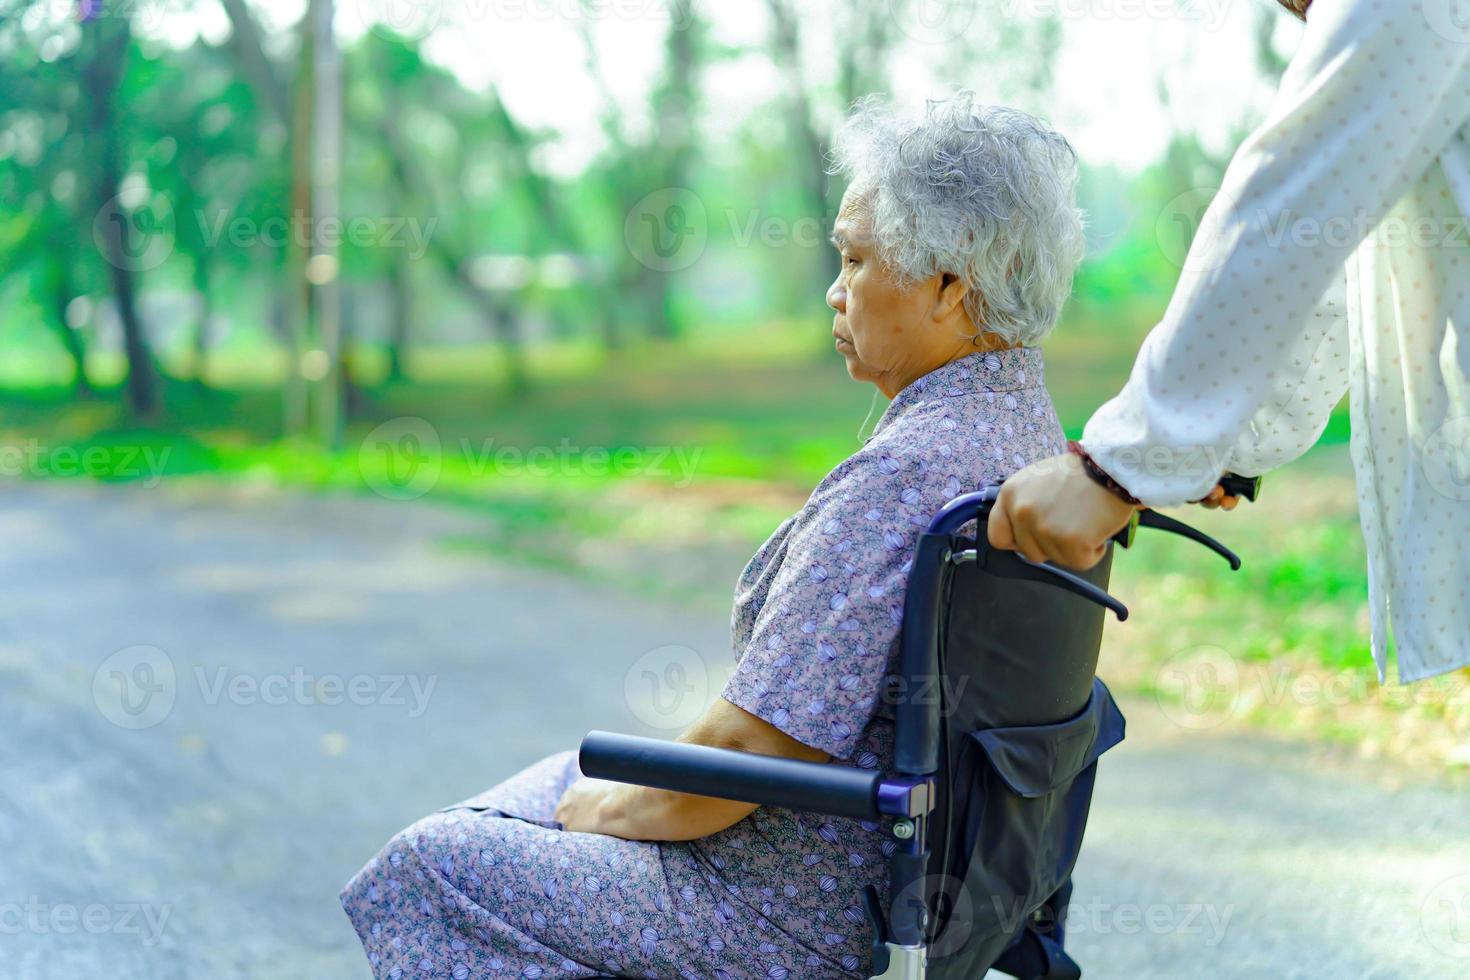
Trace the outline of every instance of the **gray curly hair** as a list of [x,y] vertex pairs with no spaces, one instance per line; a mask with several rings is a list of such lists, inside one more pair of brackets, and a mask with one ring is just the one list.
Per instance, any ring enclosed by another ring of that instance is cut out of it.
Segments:
[[877,95],[859,99],[834,137],[827,172],[847,177],[852,197],[859,197],[871,218],[875,252],[901,289],[945,271],[958,276],[968,289],[964,305],[973,324],[1014,344],[1034,345],[1055,325],[1086,247],[1081,213],[1075,206],[1077,155],[1067,140],[1040,120],[1018,109],[978,104],[972,91],[961,89],[945,100],[927,100],[922,115],[900,114]]

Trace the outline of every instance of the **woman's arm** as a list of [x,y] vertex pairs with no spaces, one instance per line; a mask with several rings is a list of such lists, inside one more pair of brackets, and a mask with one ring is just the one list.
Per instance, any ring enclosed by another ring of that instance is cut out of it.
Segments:
[[[1310,318],[1314,307],[1344,263],[1470,118],[1470,31],[1456,21],[1451,0],[1408,2],[1343,0],[1316,4],[1267,119],[1237,151],[1193,241],[1165,317],[1146,338],[1123,392],[1097,410],[1080,440],[1093,459],[1132,495],[1152,507],[1203,499],[1234,462],[1233,452],[1250,443],[1250,424],[1273,405],[1319,405],[1341,393],[1304,390],[1339,376],[1320,371],[1320,350],[1334,348],[1330,322]],[[1035,463],[1009,478],[988,524],[991,544],[1074,567],[1089,567],[1101,558],[1107,538],[1127,522],[1131,508],[1087,477],[1075,458],[1060,457]],[[1379,234],[1415,235],[1416,229],[1379,229]],[[1270,462],[1249,451],[1243,465]],[[1278,454],[1287,459],[1304,445],[1288,445]],[[1441,242],[1455,229],[1438,229]]]
[[[635,840],[689,840],[708,836],[732,826],[758,808],[752,804],[593,779],[583,779],[570,787],[558,805],[555,817],[569,831],[599,833]],[[681,742],[824,763],[829,757],[826,752],[805,745],[769,723],[721,698],[717,698],[697,721],[676,740]]]
[[1470,31],[1456,27],[1450,0],[1390,4],[1375,0],[1344,0],[1312,6],[1306,31],[1267,119],[1238,150],[1197,234],[1164,319],[1147,337],[1125,389],[1091,418],[1080,440],[1095,460],[1131,493],[1153,507],[1202,498],[1231,465],[1230,452],[1262,409],[1298,385],[1313,385],[1310,361],[1327,336],[1329,324],[1309,315],[1346,260],[1470,118]]

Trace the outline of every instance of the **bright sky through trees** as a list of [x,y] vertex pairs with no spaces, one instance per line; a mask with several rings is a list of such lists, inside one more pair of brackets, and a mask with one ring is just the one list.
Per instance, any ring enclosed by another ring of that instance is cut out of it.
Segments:
[[[1266,0],[979,0],[889,0],[893,32],[904,38],[890,70],[900,98],[916,100],[961,83],[1001,102],[999,81],[980,63],[962,77],[943,77],[935,68],[955,32],[974,39],[1003,18],[1059,17],[1063,36],[1051,100],[1024,108],[1047,115],[1093,164],[1114,163],[1131,171],[1158,159],[1173,131],[1196,131],[1213,152],[1227,153],[1231,127],[1256,121],[1265,113],[1274,85],[1262,79],[1253,59],[1252,21]],[[558,173],[574,172],[603,145],[598,123],[599,93],[587,71],[578,20],[590,20],[613,91],[634,123],[647,115],[647,92],[659,67],[669,14],[667,0],[595,0],[589,14],[578,0],[339,0],[338,25],[345,42],[380,24],[396,25],[400,33],[424,39],[427,53],[473,88],[496,84],[514,115],[528,125],[554,127],[564,134],[541,162]],[[764,3],[744,0],[737,3],[698,3],[698,11],[712,23],[714,41],[745,53],[708,66],[704,138],[712,142],[769,108],[780,84],[768,54],[769,23]],[[141,0],[139,34],[186,44],[197,32],[215,41],[227,35],[228,23],[216,0],[202,0],[189,12],[160,13],[168,0]],[[834,0],[804,0],[799,5],[809,85],[829,86],[835,59],[825,49],[844,28],[843,4]],[[301,16],[304,0],[249,0],[264,24],[281,34]],[[1278,39],[1289,50],[1301,28],[1279,12]],[[1167,110],[1158,96],[1161,84],[1171,95]],[[159,7],[159,16],[148,17],[150,1]]]

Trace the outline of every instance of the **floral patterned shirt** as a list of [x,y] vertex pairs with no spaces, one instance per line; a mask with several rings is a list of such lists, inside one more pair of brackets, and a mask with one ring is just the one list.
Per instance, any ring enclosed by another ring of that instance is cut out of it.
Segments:
[[[906,581],[917,537],[941,507],[956,496],[992,484],[1028,464],[1064,451],[1065,437],[1044,384],[1042,354],[1034,347],[967,355],[920,378],[896,394],[863,447],[824,477],[800,511],[783,522],[752,558],[738,580],[732,616],[732,641],[740,659],[721,696],[806,744],[864,768],[892,768],[892,709],[879,695],[896,656]],[[864,884],[886,885],[886,858],[893,845],[872,822],[810,816],[763,807],[730,829],[692,843],[725,880],[773,901],[798,895],[814,871],[818,893],[842,898],[844,909],[812,907],[809,928],[833,945],[865,944],[866,928],[858,901]]]

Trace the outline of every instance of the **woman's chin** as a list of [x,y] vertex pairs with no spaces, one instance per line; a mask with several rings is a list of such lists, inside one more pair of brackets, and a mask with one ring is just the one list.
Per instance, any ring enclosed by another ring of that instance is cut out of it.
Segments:
[[872,382],[872,376],[860,359],[850,352],[842,352],[847,372],[852,380],[859,382]]

